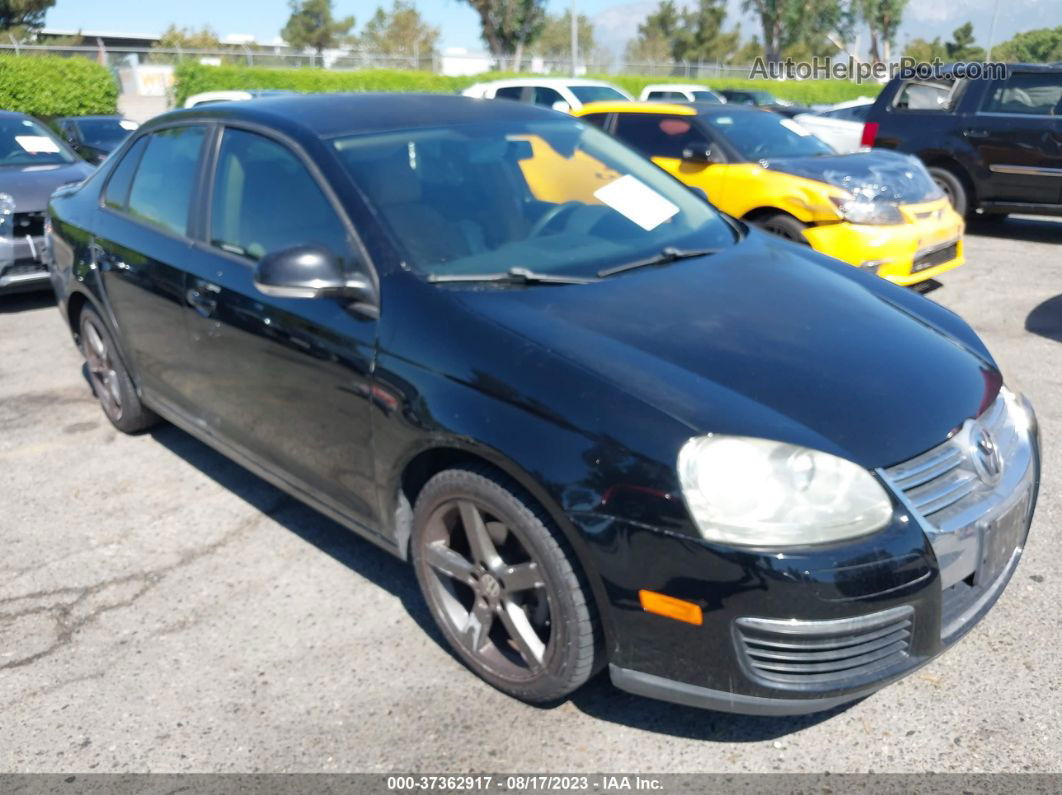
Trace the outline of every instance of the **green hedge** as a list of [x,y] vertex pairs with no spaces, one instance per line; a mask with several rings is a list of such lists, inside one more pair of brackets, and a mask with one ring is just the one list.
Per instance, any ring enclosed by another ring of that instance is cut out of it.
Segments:
[[[206,66],[193,62],[184,62],[176,68],[176,103],[181,106],[188,96],[206,91],[233,89],[282,88],[305,92],[414,91],[455,93],[475,82],[514,76],[509,74],[491,73],[470,77],[448,77],[420,71],[379,70],[333,71],[311,68],[285,69],[233,66]],[[682,78],[623,76],[601,76],[637,96],[644,85],[670,81],[704,83],[716,88],[753,88],[770,90],[778,97],[806,103],[833,103],[864,96],[875,96],[881,88],[877,85],[828,80],[790,81],[785,82],[734,78],[724,78],[713,80],[689,80]]]
[[0,56],[0,109],[17,111],[43,117],[71,115],[112,114],[117,111],[118,86],[110,72],[98,63],[82,57],[31,56]]

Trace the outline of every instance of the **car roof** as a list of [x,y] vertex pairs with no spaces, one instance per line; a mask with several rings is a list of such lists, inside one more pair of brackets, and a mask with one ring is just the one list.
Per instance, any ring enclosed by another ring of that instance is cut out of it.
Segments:
[[309,135],[326,138],[347,134],[380,132],[494,121],[541,121],[560,118],[556,111],[527,103],[501,102],[457,95],[417,93],[353,93],[349,94],[296,94],[200,106],[172,111],[150,120],[141,129],[150,129],[170,122],[187,119],[230,120],[258,123],[293,135]]
[[15,118],[33,118],[27,114],[20,112],[16,111],[0,110],[0,117]]
[[709,86],[702,84],[670,83],[658,83],[654,84],[649,84],[643,87],[642,91],[657,90],[687,90],[694,91],[698,90],[713,91]]
[[573,115],[580,116],[592,113],[665,113],[675,115],[700,116],[729,115],[736,113],[761,113],[768,112],[755,106],[723,104],[699,102],[686,103],[654,102],[650,101],[630,102],[609,101],[590,103],[573,112]]
[[55,121],[71,121],[94,120],[124,120],[124,117],[120,114],[92,114],[88,115],[65,116],[59,117]]
[[490,81],[475,84],[475,86],[483,88],[496,87],[522,86],[527,85],[552,87],[581,86],[604,86],[612,88],[618,88],[607,81],[593,79],[575,78],[539,78],[530,77],[526,78],[515,78]]

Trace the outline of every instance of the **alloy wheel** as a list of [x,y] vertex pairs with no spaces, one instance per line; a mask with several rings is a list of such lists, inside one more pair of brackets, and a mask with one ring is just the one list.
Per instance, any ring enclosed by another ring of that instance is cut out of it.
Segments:
[[92,319],[87,319],[83,326],[84,336],[83,348],[93,388],[105,411],[111,419],[117,421],[122,417],[122,400],[118,374],[114,366],[111,353],[107,345],[103,334]]
[[540,566],[532,557],[529,546],[518,530],[491,513],[488,508],[471,499],[461,498],[447,501],[438,506],[429,519],[424,534],[422,557],[430,571],[428,586],[439,615],[463,649],[480,664],[497,675],[511,681],[530,680],[542,672],[551,650],[551,597]]

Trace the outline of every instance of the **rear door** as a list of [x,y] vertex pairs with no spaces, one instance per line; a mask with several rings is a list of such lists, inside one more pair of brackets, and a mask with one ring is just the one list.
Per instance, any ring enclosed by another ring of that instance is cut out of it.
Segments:
[[223,129],[206,182],[211,194],[200,223],[203,229],[187,290],[188,324],[194,370],[191,397],[203,408],[210,432],[336,512],[371,528],[377,526],[370,415],[372,396],[371,372],[377,320],[337,299],[280,298],[263,294],[254,285],[255,264],[267,253],[302,244],[328,247],[353,273],[354,245],[351,230],[321,175],[294,143],[257,131],[229,125]]
[[149,401],[160,400],[190,412],[186,387],[188,364],[184,320],[184,273],[194,255],[188,232],[193,197],[197,191],[205,140],[209,129],[205,124],[186,124],[156,130],[136,140],[110,174],[103,193],[103,206],[94,228],[93,256],[104,285],[107,303],[120,334],[123,351]]
[[981,198],[1004,202],[1055,204],[1062,202],[1062,133],[1056,113],[1062,102],[1062,71],[1048,72],[1028,72],[1012,71],[1005,81],[998,81],[987,91],[977,112],[968,118],[963,132],[977,151],[990,173],[989,183],[992,194]]

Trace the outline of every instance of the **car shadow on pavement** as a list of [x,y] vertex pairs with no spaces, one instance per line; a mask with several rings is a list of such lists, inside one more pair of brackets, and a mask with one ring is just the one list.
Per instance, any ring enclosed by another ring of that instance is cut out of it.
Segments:
[[[453,658],[458,659],[437,628],[421,596],[412,567],[320,513],[293,498],[184,431],[170,424],[163,424],[149,432],[153,439],[250,505],[355,573],[396,596],[410,616],[427,635]],[[844,710],[847,706],[808,716],[777,718],[740,716],[674,705],[624,693],[611,685],[607,673],[602,672],[568,699],[574,706],[591,717],[643,730],[701,740],[723,742],[750,742],[768,740],[795,732],[816,724]],[[539,707],[548,710],[564,706],[566,700]]]
[[1035,307],[1027,316],[1025,322],[1025,330],[1052,340],[1062,342],[1062,295],[1056,295],[1044,301]]
[[972,216],[967,222],[967,234],[971,236],[991,237],[1032,242],[1062,243],[1062,219],[1018,217],[1009,217],[1004,220],[985,220]]
[[22,293],[18,293],[7,296],[0,295],[0,314],[21,312],[44,308],[55,305],[55,295],[50,289],[46,291],[42,291]]
[[166,423],[149,431],[153,439],[250,505],[355,573],[396,596],[413,619],[436,643],[449,651],[444,638],[435,625],[421,596],[412,567],[336,522],[292,497],[179,428]]

